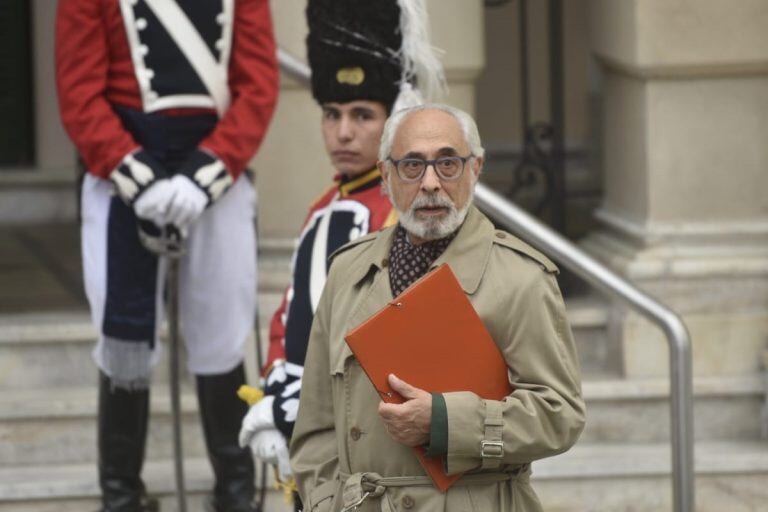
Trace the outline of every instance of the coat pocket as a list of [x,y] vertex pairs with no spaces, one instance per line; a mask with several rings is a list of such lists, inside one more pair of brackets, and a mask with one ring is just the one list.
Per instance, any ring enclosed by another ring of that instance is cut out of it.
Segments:
[[495,482],[490,484],[468,485],[466,488],[472,511],[479,512],[490,511],[509,512],[518,510],[511,506],[511,498],[509,494],[510,489],[507,482]]
[[312,490],[309,495],[309,502],[306,509],[310,512],[324,512],[335,511],[337,507],[332,506],[337,501],[336,497],[340,492],[340,483],[336,480],[330,480],[319,485]]

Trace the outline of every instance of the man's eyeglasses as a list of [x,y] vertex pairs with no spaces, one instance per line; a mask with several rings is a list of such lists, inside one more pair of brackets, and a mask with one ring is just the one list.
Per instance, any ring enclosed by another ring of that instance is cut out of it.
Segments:
[[431,160],[427,160],[418,158],[404,158],[399,160],[395,160],[390,157],[387,159],[395,166],[398,176],[402,181],[410,183],[421,181],[427,169],[431,164],[440,179],[446,181],[454,181],[459,179],[463,172],[466,162],[474,156],[471,154],[465,157],[455,156],[446,156]]

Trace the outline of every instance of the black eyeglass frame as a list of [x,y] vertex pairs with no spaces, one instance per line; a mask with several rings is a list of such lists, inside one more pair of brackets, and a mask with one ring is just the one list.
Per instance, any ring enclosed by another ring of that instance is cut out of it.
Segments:
[[[468,161],[475,157],[474,153],[464,157],[460,156],[443,156],[431,160],[409,157],[396,160],[390,156],[386,159],[393,164],[398,176],[403,182],[410,183],[415,183],[422,180],[429,166],[432,166],[440,180],[449,182],[459,180],[463,174]],[[456,160],[461,160],[461,169],[454,177],[445,177],[438,169],[437,162],[445,159]],[[399,168],[399,164],[405,161],[418,161],[423,163],[424,167],[420,174],[414,178],[403,177]]]

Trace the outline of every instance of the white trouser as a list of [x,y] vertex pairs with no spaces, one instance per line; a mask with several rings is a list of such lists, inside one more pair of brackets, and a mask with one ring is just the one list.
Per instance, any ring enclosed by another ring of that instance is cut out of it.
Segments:
[[[248,178],[243,174],[225,195],[204,212],[189,232],[185,254],[180,261],[179,290],[180,330],[187,349],[188,370],[197,375],[210,375],[228,372],[243,360],[245,342],[252,330],[256,309],[256,240],[254,222],[256,211],[256,193]],[[82,187],[82,250],[85,287],[91,310],[92,321],[101,335],[92,355],[96,363],[104,371],[102,354],[104,338],[101,328],[103,323],[107,286],[107,235],[109,211],[114,189],[110,182],[87,174]],[[167,263],[161,258],[158,267],[157,290],[155,299],[156,315],[155,349],[151,361],[155,364],[160,356],[160,345],[157,336],[163,317],[162,291]]]

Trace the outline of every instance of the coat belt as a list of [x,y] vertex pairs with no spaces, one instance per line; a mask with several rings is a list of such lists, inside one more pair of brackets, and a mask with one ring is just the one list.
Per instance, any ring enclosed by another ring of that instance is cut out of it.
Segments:
[[[395,509],[386,490],[392,487],[433,486],[431,478],[425,475],[417,476],[385,477],[373,472],[360,472],[352,474],[340,472],[339,478],[343,482],[343,507],[341,512],[355,512],[365,500],[379,498],[381,512],[395,512]],[[502,482],[510,480],[528,471],[529,465],[525,464],[516,468],[512,471],[498,472],[475,473],[462,476],[454,485],[460,486],[469,485],[478,485]]]

